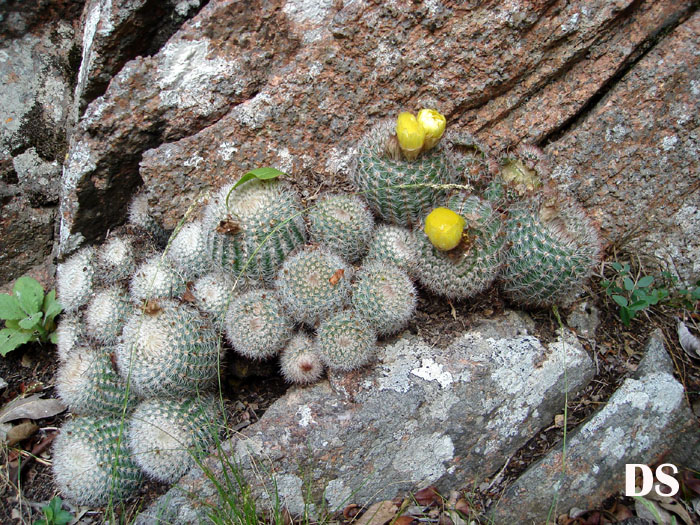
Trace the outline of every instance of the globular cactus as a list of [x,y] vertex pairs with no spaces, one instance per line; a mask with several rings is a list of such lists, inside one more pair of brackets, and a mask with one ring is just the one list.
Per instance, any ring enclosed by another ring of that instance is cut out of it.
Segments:
[[146,475],[159,481],[169,483],[175,482],[195,464],[195,459],[203,457],[218,435],[220,415],[216,399],[212,396],[171,399],[153,398],[141,402],[130,417],[126,437],[134,459]]
[[153,300],[161,298],[171,298],[176,297],[185,292],[186,284],[182,276],[171,264],[169,260],[159,255],[153,255],[141,264],[138,267],[132,276],[130,283],[130,293],[133,301],[138,303],[147,300]]
[[212,272],[202,276],[195,281],[190,291],[194,297],[194,304],[199,310],[206,313],[211,316],[213,323],[217,326],[222,322],[230,304],[235,296],[240,294],[247,286],[245,279],[237,281],[228,274],[221,272]]
[[244,271],[249,278],[271,283],[280,265],[289,253],[306,242],[306,230],[297,196],[292,190],[277,181],[261,181],[256,180],[247,182],[232,191],[233,185],[224,186],[211,199],[204,213],[203,226],[207,239],[207,248],[214,266],[237,277]]
[[301,384],[307,384],[316,382],[321,376],[324,370],[323,364],[318,350],[313,340],[305,332],[299,332],[292,337],[283,350],[280,357],[280,368],[282,375],[287,382]]
[[272,290],[255,290],[245,293],[236,298],[231,304],[226,315],[225,328],[227,339],[238,353],[250,359],[265,359],[278,354],[289,338],[293,327],[291,321],[284,312],[282,306]]
[[415,312],[416,300],[416,290],[410,278],[405,272],[390,264],[379,262],[371,262],[364,264],[357,273],[352,294],[352,308],[367,321],[377,332],[380,337],[391,335],[404,328]]
[[512,206],[506,223],[507,239],[510,247],[507,254],[506,265],[502,274],[503,290],[517,304],[529,307],[545,307],[553,304],[568,305],[583,289],[583,285],[601,259],[601,242],[598,232],[581,207],[568,198],[543,194]]
[[58,265],[57,270],[57,292],[58,300],[63,307],[65,312],[72,312],[87,303],[92,295],[95,278],[95,250],[91,247],[86,247],[77,252],[64,262]]
[[287,259],[280,270],[275,284],[280,300],[294,320],[312,326],[330,314],[341,309],[350,301],[350,291],[351,267],[340,257],[323,248],[317,247],[307,247],[298,253]]
[[57,486],[64,497],[79,505],[96,506],[104,505],[110,501],[118,502],[134,494],[142,482],[142,475],[138,466],[134,463],[131,452],[127,448],[125,431],[121,429],[123,422],[119,419],[86,416],[75,418],[63,425],[59,434],[54,441],[52,453],[54,478]]
[[321,244],[350,263],[354,263],[366,253],[368,241],[371,237],[374,224],[373,216],[365,203],[358,196],[343,194],[329,194],[321,197],[308,214],[310,225],[310,237],[312,242]]
[[150,235],[154,242],[160,246],[164,246],[168,239],[168,235],[159,223],[152,215],[149,208],[148,198],[146,193],[141,192],[136,194],[132,199],[129,206],[128,213],[129,222],[141,229]]
[[57,354],[60,361],[65,361],[85,336],[85,330],[80,317],[75,314],[67,314],[62,316],[56,330],[56,338]]
[[95,349],[83,346],[76,348],[59,368],[56,378],[56,389],[59,396],[64,402],[70,406],[72,412],[76,414],[99,416],[119,416],[124,410],[128,411],[133,407],[135,397],[132,393],[127,396],[126,382],[117,372],[112,362],[111,348]]
[[126,320],[133,310],[133,305],[128,294],[125,289],[118,285],[114,285],[106,289],[96,292],[88,305],[85,315],[85,324],[87,333],[99,342],[106,344],[114,343],[120,335]]
[[169,258],[176,270],[183,276],[184,280],[189,281],[207,272],[212,264],[207,251],[206,240],[206,236],[200,221],[195,221],[184,225],[173,233],[173,237],[165,255]]
[[364,318],[351,309],[339,312],[322,322],[318,329],[317,336],[317,345],[323,363],[330,369],[334,371],[344,372],[356,369],[370,362],[376,352],[376,333]]
[[99,249],[97,253],[97,273],[101,282],[107,284],[111,284],[128,277],[133,273],[135,266],[134,243],[132,237],[112,237],[105,242]]
[[365,258],[365,262],[376,260],[392,264],[405,271],[410,275],[413,273],[419,253],[417,242],[412,232],[405,228],[393,225],[388,225],[382,224],[375,229],[373,238],[370,243],[368,253]]
[[395,152],[387,151],[387,144],[394,140],[394,122],[388,121],[375,126],[360,142],[352,170],[352,179],[356,188],[367,201],[374,212],[385,221],[404,226],[417,225],[427,213],[447,196],[447,191],[442,186],[458,182],[456,174],[452,166],[448,146],[441,144],[411,161],[398,158]]
[[434,293],[452,299],[465,299],[483,291],[491,285],[498,275],[504,259],[505,237],[502,219],[489,203],[473,196],[460,193],[449,199],[448,208],[465,219],[466,225],[461,243],[454,249],[446,252],[435,248],[423,231],[415,231],[420,253],[415,270],[416,276],[422,285]]
[[122,344],[117,345],[115,352],[119,371],[122,376],[130,381],[131,388],[142,397],[190,395],[211,388],[217,376],[220,353],[217,334],[210,324],[193,308],[184,304],[179,305],[173,301],[163,300],[146,304],[143,311],[131,315],[123,330]]

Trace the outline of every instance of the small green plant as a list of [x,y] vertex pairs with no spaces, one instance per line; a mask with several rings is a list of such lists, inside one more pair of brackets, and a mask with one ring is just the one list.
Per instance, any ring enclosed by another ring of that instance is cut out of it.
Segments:
[[603,279],[601,283],[606,293],[620,308],[620,317],[624,325],[628,327],[637,313],[668,298],[669,290],[664,287],[656,288],[652,287],[655,277],[647,275],[632,275],[629,264],[614,261],[610,265],[616,273],[612,280]]
[[4,356],[9,352],[24,344],[32,341],[56,343],[55,324],[54,319],[62,310],[62,306],[56,300],[56,293],[54,289],[45,295],[43,288],[35,279],[27,276],[21,276],[14,284],[12,294],[0,294],[0,319],[5,320],[5,328],[0,331],[0,355]]
[[62,499],[57,496],[50,500],[48,504],[42,508],[42,512],[45,518],[34,521],[34,525],[66,525],[72,521],[75,517],[69,512],[62,509]]

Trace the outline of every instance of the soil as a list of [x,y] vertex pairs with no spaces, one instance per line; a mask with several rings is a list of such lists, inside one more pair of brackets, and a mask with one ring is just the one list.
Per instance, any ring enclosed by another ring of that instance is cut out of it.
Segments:
[[[578,398],[569,401],[566,428],[569,432],[603,405],[628,374],[636,368],[648,336],[659,326],[664,332],[667,346],[674,359],[678,379],[685,385],[691,405],[697,403],[700,396],[700,370],[679,347],[675,333],[674,311],[658,308],[634,320],[630,328],[622,326],[615,306],[594,281],[588,297],[600,311],[600,323],[594,340],[579,339],[593,358],[598,370],[596,378]],[[2,450],[0,478],[0,523],[31,523],[40,517],[40,507],[58,493],[52,481],[49,446],[37,453],[71,414],[65,412],[54,417],[35,421],[39,428],[37,432],[13,447]],[[228,428],[236,432],[255,422],[273,402],[286,392],[287,386],[277,372],[275,362],[259,363],[237,359],[224,365],[222,385]],[[416,316],[407,329],[433,344],[445,347],[459,334],[470,328],[480,318],[496,316],[510,306],[495,288],[466,302],[450,302],[421,290]],[[31,392],[41,392],[47,397],[54,397],[53,380],[57,366],[57,357],[52,346],[29,345],[11,353],[0,361],[0,377],[9,383],[0,396],[0,407],[17,396]],[[462,493],[476,512],[484,511],[527,467],[560,443],[564,433],[563,421],[556,421],[534,437],[511,458],[502,471],[479,486],[462,488]],[[125,522],[168,490],[168,485],[150,481],[145,483],[138,495],[117,511]],[[535,323],[536,335],[545,342],[555,339],[558,323],[552,311],[529,312]],[[100,523],[105,519],[100,509],[83,509],[67,506],[76,515],[82,514],[81,523]],[[633,503],[620,498],[601,503],[600,509],[634,508]],[[18,452],[22,455],[18,480]],[[33,451],[37,457],[33,460],[27,455]],[[348,521],[346,517],[338,516],[339,521]],[[561,311],[564,320],[568,312]]]

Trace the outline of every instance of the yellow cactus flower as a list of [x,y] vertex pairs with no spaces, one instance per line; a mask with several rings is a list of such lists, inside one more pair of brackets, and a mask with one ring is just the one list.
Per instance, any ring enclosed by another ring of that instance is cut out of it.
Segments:
[[445,117],[436,110],[423,108],[417,113],[417,120],[420,125],[425,131],[425,142],[423,147],[423,151],[429,150],[437,144],[445,131],[446,123]]
[[408,112],[403,112],[398,115],[396,126],[396,133],[400,147],[405,157],[409,160],[414,160],[422,150],[425,140],[425,131],[419,124],[415,116]]
[[448,251],[456,247],[461,241],[463,231],[466,224],[465,219],[453,211],[443,207],[439,207],[435,209],[426,217],[424,230],[430,241],[437,249],[444,251]]

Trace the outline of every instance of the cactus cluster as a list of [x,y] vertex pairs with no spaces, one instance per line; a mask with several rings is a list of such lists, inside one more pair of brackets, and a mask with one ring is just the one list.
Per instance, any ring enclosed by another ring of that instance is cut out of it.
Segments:
[[[554,199],[540,190],[542,162],[535,150],[522,149],[522,158],[503,162],[499,174],[469,193],[461,183],[474,181],[463,159],[455,163],[451,143],[440,140],[446,120],[436,112],[423,109],[417,116],[402,114],[394,130],[389,122],[378,125],[360,143],[351,174],[359,195],[322,194],[305,213],[295,192],[283,182],[254,180],[222,186],[194,215],[202,218],[177,227],[170,238],[149,212],[145,195],[137,195],[129,210],[132,225],[97,248],[83,248],[58,267],[58,294],[67,312],[58,327],[58,352],[62,364],[56,379],[57,391],[78,417],[65,426],[56,444],[54,466],[56,481],[64,495],[84,504],[100,505],[110,498],[124,498],[137,487],[142,474],[168,483],[177,480],[212,443],[218,434],[218,405],[210,393],[215,387],[226,345],[236,354],[255,361],[279,356],[280,373],[287,381],[303,385],[317,381],[326,369],[343,373],[373,362],[378,340],[404,330],[414,315],[418,295],[414,281],[433,293],[452,299],[468,299],[498,282],[515,303],[538,307],[568,300],[579,288],[599,256],[596,231],[576,204]],[[492,170],[494,163],[481,158],[477,164]]]

